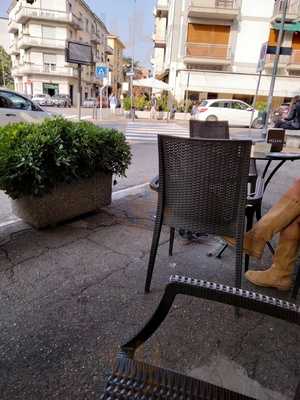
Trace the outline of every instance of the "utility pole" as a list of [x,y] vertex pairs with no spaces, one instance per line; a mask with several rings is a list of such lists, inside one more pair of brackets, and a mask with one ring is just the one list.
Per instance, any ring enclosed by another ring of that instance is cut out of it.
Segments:
[[267,113],[265,123],[262,131],[262,135],[265,139],[267,137],[268,125],[268,123],[270,116],[272,108],[272,103],[275,84],[279,61],[280,56],[280,52],[283,40],[284,34],[284,28],[286,17],[288,6],[288,0],[284,0],[282,4],[283,4],[281,23],[277,41],[275,57],[273,66],[272,75],[269,93],[268,100],[267,109]]
[[135,118],[134,102],[133,89],[134,70],[134,66],[135,48],[135,33],[136,11],[136,0],[134,0],[134,10],[133,21],[133,25],[132,29],[133,29],[132,48],[132,54],[131,73],[130,77],[131,95],[131,115],[133,122]]

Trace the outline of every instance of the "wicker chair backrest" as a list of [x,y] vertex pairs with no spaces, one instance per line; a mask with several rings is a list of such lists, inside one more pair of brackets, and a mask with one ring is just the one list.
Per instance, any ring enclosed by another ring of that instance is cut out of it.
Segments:
[[159,155],[159,199],[163,212],[163,224],[176,228],[186,229],[192,231],[220,235],[237,235],[242,229],[244,222],[251,145],[250,141],[181,138],[163,135],[158,135]]
[[229,132],[229,128],[228,121],[200,121],[190,119],[190,137],[196,138],[200,138],[223,139],[230,139]]

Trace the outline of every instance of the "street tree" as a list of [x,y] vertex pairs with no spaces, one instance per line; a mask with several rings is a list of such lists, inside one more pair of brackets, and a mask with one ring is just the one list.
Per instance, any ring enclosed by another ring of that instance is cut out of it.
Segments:
[[10,57],[4,49],[4,48],[0,46],[0,86],[3,86],[12,89],[14,86],[13,79],[11,74],[11,70],[12,66],[11,59]]

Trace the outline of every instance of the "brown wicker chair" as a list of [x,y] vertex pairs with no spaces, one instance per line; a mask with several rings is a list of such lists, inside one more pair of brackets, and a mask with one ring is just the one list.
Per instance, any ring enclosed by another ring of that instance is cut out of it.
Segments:
[[200,138],[223,139],[230,139],[229,130],[229,126],[228,121],[203,121],[195,120],[191,119],[189,123],[190,125],[190,137],[195,138]]
[[[109,378],[101,400],[130,400],[134,399],[153,400],[189,399],[194,400],[257,400],[246,396],[214,385],[209,383],[179,374],[175,372],[141,362],[134,359],[135,351],[153,335],[167,316],[177,295],[186,295],[230,305],[260,313],[300,325],[300,308],[294,304],[259,294],[214,283],[177,276],[172,276],[166,288],[162,299],[156,310],[149,321],[133,338],[123,345],[112,374]],[[300,384],[295,395],[294,400],[300,400]]]
[[251,145],[251,141],[200,139],[182,138],[163,135],[158,135],[159,165],[159,182],[158,201],[155,224],[145,286],[145,292],[149,292],[159,241],[162,225],[171,227],[170,250],[173,246],[175,229],[183,229],[187,231],[234,237],[237,239],[236,254],[236,270],[235,285],[240,288],[242,275],[242,247],[244,231],[245,208],[247,196],[247,185]]

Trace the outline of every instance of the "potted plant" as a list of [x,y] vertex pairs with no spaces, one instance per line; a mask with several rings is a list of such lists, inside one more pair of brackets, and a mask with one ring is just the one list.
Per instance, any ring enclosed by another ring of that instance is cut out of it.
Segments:
[[5,191],[12,199],[12,209],[15,214],[34,227],[41,228],[58,223],[91,211],[95,211],[111,203],[112,175],[124,176],[131,159],[130,147],[126,142],[123,134],[113,129],[100,128],[93,124],[86,122],[72,122],[59,117],[47,120],[39,124],[21,123],[11,124],[0,128],[0,189]]

